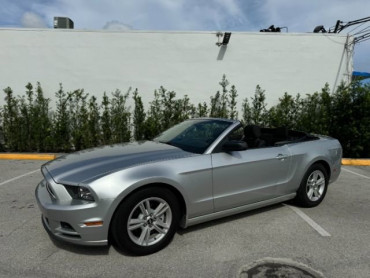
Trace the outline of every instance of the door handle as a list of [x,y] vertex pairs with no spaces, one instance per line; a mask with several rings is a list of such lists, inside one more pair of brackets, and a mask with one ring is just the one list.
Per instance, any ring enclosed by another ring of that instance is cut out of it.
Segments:
[[283,161],[287,158],[288,158],[288,155],[282,154],[278,154],[276,157],[276,159]]

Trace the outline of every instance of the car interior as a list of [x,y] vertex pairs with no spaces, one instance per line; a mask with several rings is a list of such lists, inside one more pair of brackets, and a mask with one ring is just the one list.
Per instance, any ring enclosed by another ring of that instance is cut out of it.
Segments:
[[266,147],[281,146],[289,143],[293,143],[305,141],[316,140],[320,138],[303,132],[291,130],[285,127],[270,128],[262,127],[255,125],[248,125],[244,127],[244,137],[241,139],[247,143],[249,149],[252,148],[261,148]]

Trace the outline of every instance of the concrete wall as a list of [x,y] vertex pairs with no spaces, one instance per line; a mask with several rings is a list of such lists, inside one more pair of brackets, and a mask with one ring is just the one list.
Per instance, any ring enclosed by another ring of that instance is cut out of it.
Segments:
[[[97,96],[99,100],[104,91],[111,92],[118,88],[125,92],[129,87],[138,88],[145,104],[152,99],[153,91],[161,85],[170,90],[175,90],[180,98],[187,93],[194,104],[203,101],[209,102],[210,96],[220,89],[218,82],[225,73],[231,84],[235,84],[239,94],[239,105],[245,97],[253,95],[257,83],[266,91],[268,103],[273,105],[284,92],[295,93],[312,93],[322,88],[327,81],[332,89],[343,80],[348,81],[352,72],[352,54],[345,50],[347,36],[332,34],[256,33],[234,32],[227,47],[219,47],[215,45],[217,41],[216,32],[149,32],[141,31],[119,32],[48,29],[37,30],[33,29],[0,29],[0,89],[10,86],[18,94],[22,94],[25,90],[24,86],[29,82],[34,83],[40,81],[47,97],[53,98],[61,82],[67,91],[82,88],[87,92]],[[0,105],[4,103],[4,95],[1,91]]]

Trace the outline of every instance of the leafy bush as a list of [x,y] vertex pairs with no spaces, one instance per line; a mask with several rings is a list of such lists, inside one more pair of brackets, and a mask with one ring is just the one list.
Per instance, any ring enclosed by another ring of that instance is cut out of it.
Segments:
[[266,100],[265,91],[261,89],[262,88],[258,85],[257,84],[255,91],[254,96],[251,97],[251,104],[249,104],[248,98],[244,99],[242,106],[243,118],[244,123],[264,126],[267,125],[268,121],[268,115],[266,107],[267,105],[265,101]]
[[359,83],[355,82],[348,86],[341,85],[338,89],[332,96],[332,100],[331,129],[329,130],[329,134],[334,137],[339,139],[343,147],[345,157],[370,157],[370,86],[363,87],[359,85]]
[[71,132],[70,117],[68,111],[69,98],[71,97],[71,93],[65,93],[63,89],[62,84],[60,84],[60,88],[55,94],[57,99],[56,106],[56,111],[53,115],[52,120],[53,124],[53,128],[52,132],[54,140],[53,141],[53,150],[57,152],[68,152],[71,148]]
[[298,124],[300,113],[302,106],[302,102],[299,94],[295,97],[292,96],[285,92],[282,98],[279,98],[279,103],[275,106],[271,107],[268,113],[269,115],[268,121],[271,126],[279,127],[284,126],[291,129],[295,129],[299,126]]
[[138,89],[136,89],[133,94],[134,106],[133,120],[134,138],[137,142],[138,141],[144,140],[145,130],[145,121],[146,115],[143,104],[142,100],[138,93]]
[[[133,140],[150,140],[164,130],[186,119],[196,117],[216,117],[238,119],[237,100],[238,92],[235,86],[231,85],[224,74],[219,84],[222,88],[212,96],[209,103],[203,102],[193,105],[188,96],[177,98],[176,93],[161,87],[154,91],[154,96],[146,111],[138,90],[132,91],[130,87],[125,94],[118,90],[110,94],[104,93],[100,104],[95,96],[91,96],[82,89],[78,89],[71,92],[65,92],[61,83],[56,95],[56,111],[50,110],[50,100],[45,98],[40,83],[37,83],[35,88],[28,82],[25,92],[22,96],[14,96],[13,90],[9,87],[4,89],[5,104],[0,110],[0,151],[12,151],[65,152]],[[341,84],[333,94],[327,83],[320,91],[312,94],[292,96],[286,92],[275,106],[267,108],[265,92],[258,84],[252,97],[244,99],[241,106],[241,119],[244,123],[275,127],[281,126],[313,133],[329,135],[339,139],[343,147],[345,157],[370,157],[370,86],[364,87],[355,82],[348,86]],[[134,107],[132,112],[127,103],[132,94]]]
[[131,88],[125,94],[121,94],[123,93],[117,89],[113,94],[112,92],[112,97],[110,109],[111,129],[112,134],[111,143],[116,143],[125,142],[129,141],[131,137],[130,124],[130,114],[129,110],[126,106],[127,99],[128,99]]

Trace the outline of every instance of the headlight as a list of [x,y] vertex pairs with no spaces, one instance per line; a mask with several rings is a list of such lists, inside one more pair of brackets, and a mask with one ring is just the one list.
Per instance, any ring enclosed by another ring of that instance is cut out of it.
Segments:
[[89,201],[94,201],[94,198],[90,190],[86,187],[80,186],[76,186],[64,185],[70,195],[73,199],[79,199]]
[[78,198],[89,201],[94,201],[94,198],[92,194],[88,188],[84,187],[78,187]]

